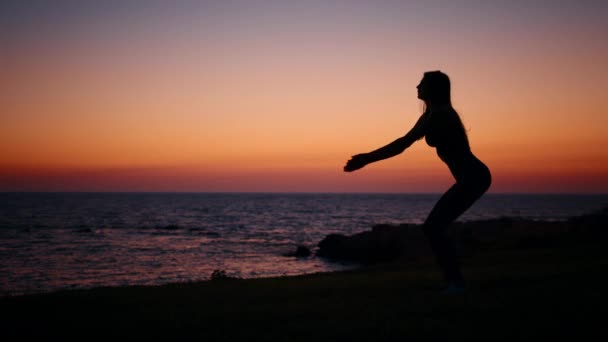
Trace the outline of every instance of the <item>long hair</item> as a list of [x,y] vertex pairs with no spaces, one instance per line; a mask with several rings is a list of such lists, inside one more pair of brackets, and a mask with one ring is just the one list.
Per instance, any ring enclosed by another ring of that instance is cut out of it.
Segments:
[[445,73],[438,71],[433,71],[425,72],[423,78],[427,90],[424,110],[426,113],[426,103],[433,103],[433,104],[447,107],[447,115],[453,118],[453,122],[458,125],[463,135],[467,145],[468,145],[468,140],[465,128],[459,115],[453,107],[451,99],[451,85],[449,77]]
[[444,105],[448,105],[452,108],[451,97],[451,89],[450,80],[448,76],[444,73],[440,71],[430,71],[424,73],[423,80],[427,86],[428,92],[426,101],[430,102],[434,104]]

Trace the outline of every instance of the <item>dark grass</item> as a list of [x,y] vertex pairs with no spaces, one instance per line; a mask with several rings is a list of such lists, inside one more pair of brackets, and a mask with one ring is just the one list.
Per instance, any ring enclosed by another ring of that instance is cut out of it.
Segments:
[[80,338],[84,340],[122,338],[215,341],[399,341],[483,339],[489,341],[499,340],[568,339],[582,340],[591,336],[603,336],[608,318],[608,241],[599,240],[566,244],[552,247],[487,251],[462,260],[469,287],[465,295],[440,295],[441,280],[432,260],[386,264],[355,271],[294,277],[246,280],[222,280],[151,287],[138,286],[71,291],[0,299],[0,308],[3,340]]

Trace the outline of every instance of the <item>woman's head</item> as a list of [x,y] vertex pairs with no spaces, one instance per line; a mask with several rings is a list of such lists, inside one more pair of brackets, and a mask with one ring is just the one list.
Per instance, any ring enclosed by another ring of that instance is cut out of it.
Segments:
[[450,81],[448,76],[444,73],[440,71],[431,71],[429,72],[425,72],[423,78],[417,87],[418,91],[418,98],[424,101],[427,105],[431,104],[436,105],[446,104],[451,106],[450,87]]

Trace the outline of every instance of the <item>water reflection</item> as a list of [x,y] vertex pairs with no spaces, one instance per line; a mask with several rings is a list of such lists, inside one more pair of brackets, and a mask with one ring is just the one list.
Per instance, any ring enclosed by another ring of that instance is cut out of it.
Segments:
[[[227,270],[228,275],[246,278],[291,275],[338,270],[353,266],[330,264],[316,258],[295,259],[281,256],[302,244],[312,248],[329,233],[353,234],[367,229],[375,223],[421,223],[439,195],[363,195],[307,194],[282,195],[262,194],[0,194],[3,205],[0,209],[0,295],[39,292],[59,289],[131,284],[156,285],[176,281],[195,281],[208,279],[215,269]],[[587,212],[608,205],[608,196],[505,196],[489,195],[464,216],[465,220],[471,219],[518,215],[527,217],[557,219]]]

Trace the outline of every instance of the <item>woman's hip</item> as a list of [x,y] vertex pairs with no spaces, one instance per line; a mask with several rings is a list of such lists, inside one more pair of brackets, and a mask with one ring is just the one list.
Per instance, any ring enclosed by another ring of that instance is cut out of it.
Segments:
[[478,159],[473,156],[474,159],[470,159],[468,163],[456,173],[455,173],[457,184],[461,187],[479,191],[483,193],[488,190],[492,182],[492,176],[488,167]]

